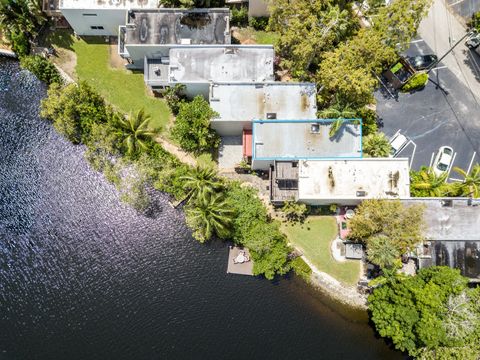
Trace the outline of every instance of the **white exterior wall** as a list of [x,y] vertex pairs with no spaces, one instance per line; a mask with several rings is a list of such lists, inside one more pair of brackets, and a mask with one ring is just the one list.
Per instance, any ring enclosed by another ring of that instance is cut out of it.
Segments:
[[268,8],[268,0],[249,0],[248,12],[248,16],[251,17],[265,17],[270,15]]
[[224,121],[212,119],[210,123],[212,128],[221,136],[238,136],[242,135],[244,129],[251,129],[251,121],[232,121],[226,120]]
[[252,158],[252,162],[251,166],[252,170],[268,170],[270,166],[274,164],[274,160],[257,160],[254,158]]
[[124,48],[128,51],[129,57],[133,62],[133,64],[129,65],[129,68],[144,69],[144,61],[145,57],[149,58],[153,58],[168,57],[171,45],[150,45],[126,44]]
[[[125,24],[127,9],[84,9],[62,8],[61,11],[63,15],[77,34],[83,36],[118,36],[119,26]],[[103,30],[91,29],[91,26],[104,26]],[[96,14],[96,16],[86,16],[83,14]]]

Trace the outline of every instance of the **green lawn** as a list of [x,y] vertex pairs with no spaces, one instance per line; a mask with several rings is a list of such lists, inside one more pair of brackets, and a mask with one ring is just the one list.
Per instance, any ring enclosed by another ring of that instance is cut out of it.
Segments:
[[77,63],[75,69],[75,73],[79,80],[85,80],[91,85],[113,106],[123,113],[135,112],[142,108],[152,117],[151,123],[151,127],[156,129],[165,128],[169,120],[170,112],[165,102],[161,99],[155,98],[147,94],[147,90],[143,78],[143,72],[138,72],[134,73],[125,69],[117,69],[110,67],[109,60],[109,45],[97,39],[87,39],[88,43],[84,39],[76,40],[71,34],[63,32],[58,32],[50,37],[51,42],[60,47],[69,49],[75,52],[77,59]]
[[254,37],[257,43],[260,44],[270,44],[275,45],[277,41],[279,38],[279,34],[274,32],[260,31],[255,31],[254,33]]
[[287,223],[282,224],[282,228],[291,243],[295,245],[302,250],[304,254],[319,270],[329,274],[338,280],[349,285],[353,285],[358,281],[360,269],[359,261],[349,260],[342,262],[338,262],[334,260],[331,254],[330,247],[331,241],[336,238],[337,230],[337,226],[335,218],[331,216],[311,216],[302,224],[296,224],[292,225]]

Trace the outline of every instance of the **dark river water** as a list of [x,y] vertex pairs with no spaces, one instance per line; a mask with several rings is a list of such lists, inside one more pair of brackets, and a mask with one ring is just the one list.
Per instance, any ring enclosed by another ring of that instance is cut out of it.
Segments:
[[16,62],[0,58],[0,359],[393,359],[401,357],[377,338],[366,322],[366,315],[339,307],[293,276],[273,282],[261,279],[226,274],[227,246],[217,241],[207,245],[196,244],[185,225],[183,213],[168,206],[165,197],[156,199],[162,211],[153,217],[142,216],[119,201],[119,194],[101,175],[90,169],[83,156],[83,147],[72,145],[56,134],[51,125],[39,118],[39,103],[46,93],[45,87],[30,74],[19,70]]

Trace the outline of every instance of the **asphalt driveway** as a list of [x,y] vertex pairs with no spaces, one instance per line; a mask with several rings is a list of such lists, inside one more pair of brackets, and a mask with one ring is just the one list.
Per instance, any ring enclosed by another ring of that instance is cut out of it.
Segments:
[[[376,92],[377,106],[377,112],[381,119],[381,130],[389,137],[394,135],[399,129],[416,144],[416,148],[412,145],[407,146],[398,156],[411,157],[411,169],[418,169],[423,165],[429,166],[434,154],[441,146],[448,145],[454,149],[455,155],[453,166],[457,166],[467,170],[471,163],[480,162],[480,105],[470,89],[465,86],[442,62],[436,69],[430,72],[430,81],[423,90],[412,93],[399,93],[396,99],[392,98],[382,88]],[[432,50],[420,39],[413,41],[406,55],[433,54]],[[458,175],[451,173],[451,177],[458,177]]]

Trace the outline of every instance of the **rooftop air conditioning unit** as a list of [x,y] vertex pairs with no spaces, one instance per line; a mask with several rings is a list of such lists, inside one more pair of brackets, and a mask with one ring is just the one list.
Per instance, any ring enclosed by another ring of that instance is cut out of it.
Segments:
[[267,113],[266,116],[267,119],[272,120],[277,118],[277,114],[275,113]]
[[367,194],[367,192],[365,191],[356,191],[356,196],[359,197],[365,197]]
[[311,124],[310,131],[312,134],[316,134],[320,133],[320,124],[318,123],[313,123],[315,124]]

